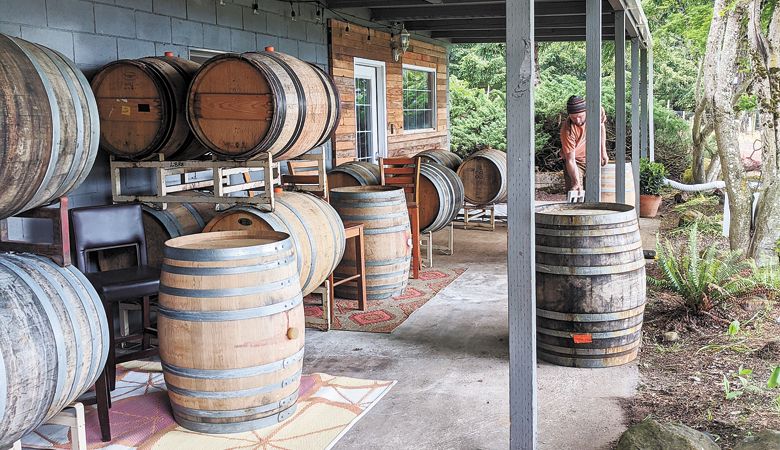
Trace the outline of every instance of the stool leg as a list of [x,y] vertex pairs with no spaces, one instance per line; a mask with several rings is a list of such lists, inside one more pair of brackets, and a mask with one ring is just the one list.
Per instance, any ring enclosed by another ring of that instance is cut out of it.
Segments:
[[109,339],[109,347],[108,358],[105,370],[107,373],[107,384],[109,392],[115,390],[115,373],[116,367],[115,358],[116,360],[115,342],[114,323],[113,319],[114,303],[110,302],[104,302],[104,305],[108,319]]
[[358,303],[358,308],[364,312],[366,309],[366,297],[365,274],[365,249],[362,231],[357,237],[355,241],[355,245],[356,253],[355,257],[356,265],[356,273],[361,274],[356,280],[356,287]]
[[107,442],[111,440],[111,434],[109,413],[110,403],[110,394],[107,381],[108,375],[108,371],[105,367],[95,384],[96,396],[96,402],[101,433],[102,442]]
[[420,259],[421,259],[420,248],[419,221],[419,210],[415,208],[411,212],[412,244],[412,279],[419,279]]

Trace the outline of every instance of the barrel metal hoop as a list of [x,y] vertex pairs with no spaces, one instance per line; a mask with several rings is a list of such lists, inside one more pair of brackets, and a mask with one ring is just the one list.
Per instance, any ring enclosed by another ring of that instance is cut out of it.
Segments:
[[163,272],[180,275],[211,276],[216,276],[240,274],[260,272],[273,269],[294,262],[291,256],[284,259],[272,261],[267,263],[252,265],[245,265],[233,267],[187,267],[171,265],[163,263],[161,267]]
[[247,320],[270,316],[288,311],[296,307],[302,303],[302,296],[299,294],[292,299],[282,302],[259,307],[231,310],[215,310],[211,311],[189,310],[176,310],[161,306],[157,307],[160,315],[170,319],[175,320],[194,322],[219,322]]
[[406,206],[407,203],[405,199],[398,200],[394,199],[386,201],[365,202],[363,197],[358,199],[347,199],[345,200],[339,199],[338,204],[341,208],[358,209],[371,209],[395,206]]
[[404,269],[399,271],[382,273],[374,274],[369,274],[365,275],[366,280],[367,279],[381,279],[394,277],[398,276],[403,275],[406,273],[408,274],[408,270]]
[[260,257],[278,255],[280,250],[290,250],[292,247],[291,239],[287,238],[273,243],[236,248],[212,249],[190,249],[165,246],[164,251],[164,258],[173,259],[184,261],[204,262],[215,261],[229,261],[255,258]]
[[37,304],[40,305],[46,315],[51,328],[55,343],[55,348],[58,360],[56,365],[57,377],[54,394],[52,398],[52,405],[56,405],[62,401],[62,391],[64,382],[66,375],[66,365],[59,363],[67,361],[67,357],[65,349],[65,343],[64,332],[58,318],[50,299],[43,291],[42,287],[30,276],[21,268],[7,259],[0,259],[0,264],[12,272],[28,286],[38,300]]
[[[386,187],[388,189],[380,189],[364,191],[354,190],[339,191],[343,188],[334,188],[331,192],[331,197],[340,202],[354,202],[367,199],[374,201],[380,199],[385,200],[387,199],[396,200],[396,202],[407,203],[403,193],[403,188]],[[376,203],[371,203],[370,206],[376,206]]]
[[605,275],[611,275],[629,272],[645,268],[645,261],[642,259],[627,264],[606,266],[584,267],[559,266],[536,263],[536,271],[541,273],[557,275],[578,275],[582,276]]
[[[594,339],[608,339],[631,335],[632,334],[641,331],[642,325],[641,323],[626,329],[606,332],[599,332],[587,333]],[[573,334],[579,334],[568,331],[554,330],[537,326],[537,333],[552,336],[566,338],[572,338]]]
[[278,281],[271,282],[260,285],[233,288],[211,289],[202,289],[180,288],[160,284],[159,293],[162,294],[180,297],[211,298],[236,297],[270,292],[281,289],[294,284],[298,284],[299,278],[297,274],[294,276]]
[[164,371],[179,377],[197,379],[210,380],[235,379],[249,377],[272,373],[284,369],[301,360],[304,354],[304,347],[288,358],[261,365],[251,367],[228,369],[200,369],[179,367],[168,363],[162,362],[162,366]]
[[296,402],[299,394],[298,389],[294,393],[277,402],[270,403],[254,407],[235,410],[221,410],[217,411],[192,409],[184,406],[176,405],[175,410],[178,414],[185,414],[189,416],[207,419],[226,419],[237,418],[256,415],[266,413],[288,407]]
[[346,249],[346,243],[345,230],[342,220],[332,207],[326,206],[327,203],[318,201],[314,201],[314,204],[327,216],[338,221],[338,226],[334,226],[334,220],[328,220],[327,222],[332,235],[336,241],[336,256],[329,266],[328,273],[332,273],[338,265]]
[[[409,264],[411,260],[411,256],[398,258],[385,260],[371,261],[365,261],[365,265],[368,267],[373,267],[390,265],[399,264]],[[345,259],[341,261],[346,265],[352,266],[356,265],[354,260],[347,260]]]
[[385,234],[403,231],[408,231],[411,229],[409,224],[391,227],[382,228],[374,229],[364,229],[364,235],[374,235]]
[[11,39],[14,43],[25,55],[35,69],[40,80],[47,94],[47,98],[51,111],[51,118],[52,123],[51,132],[51,152],[46,171],[42,180],[36,191],[29,201],[21,210],[27,210],[47,201],[49,199],[39,197],[44,193],[48,186],[55,171],[59,157],[59,146],[62,138],[61,133],[59,104],[55,95],[53,87],[49,78],[46,74],[34,55],[21,45],[14,39]]
[[627,226],[605,229],[589,229],[585,228],[573,229],[551,229],[537,226],[535,230],[536,234],[539,235],[559,237],[575,237],[579,238],[584,237],[595,237],[614,236],[626,234],[638,233],[639,231],[638,227],[635,223]]
[[603,357],[617,356],[634,350],[640,346],[641,342],[641,338],[638,336],[636,340],[626,345],[606,348],[565,347],[557,346],[542,342],[537,341],[537,347],[540,349],[562,354],[577,356],[605,356]]
[[537,253],[542,253],[558,255],[597,255],[623,253],[637,250],[642,248],[642,241],[637,241],[625,245],[617,246],[589,247],[570,248],[536,245],[535,249]]
[[167,382],[167,389],[176,394],[187,397],[210,399],[231,399],[255,396],[275,391],[286,387],[300,379],[301,375],[300,369],[296,373],[280,382],[256,388],[230,391],[211,391],[193,390],[180,388]]
[[[266,150],[278,140],[286,120],[286,109],[283,102],[277,99],[284,96],[284,88],[276,75],[270,68],[266,62],[255,58],[247,57],[247,54],[242,54],[238,57],[248,64],[254,67],[262,73],[268,83],[275,98],[273,102],[274,110],[274,114],[267,135],[250,151],[241,156],[248,158]],[[236,156],[231,154],[222,153],[228,156]],[[232,56],[223,56],[223,58],[228,58]],[[193,92],[192,87],[189,91]],[[219,55],[215,58],[221,57]]]
[[298,101],[298,115],[294,132],[288,141],[276,154],[278,159],[283,159],[285,155],[297,142],[302,132],[306,120],[307,106],[306,94],[299,78],[292,67],[282,58],[272,52],[264,52],[263,55],[276,62],[288,75],[292,82],[296,92]]
[[259,419],[243,422],[221,423],[211,423],[197,422],[186,419],[179,416],[174,408],[174,417],[179,424],[188,429],[198,432],[212,434],[216,434],[237,433],[261,429],[280,423],[293,415],[297,408],[297,402],[287,409],[277,414]]
[[179,204],[188,210],[197,223],[201,230],[205,227],[205,223],[201,215],[200,214],[191,204],[187,203],[181,203]]
[[628,319],[643,314],[645,307],[645,302],[639,306],[627,310],[609,313],[566,313],[547,310],[540,308],[536,308],[536,316],[544,318],[554,320],[576,322],[603,322]]

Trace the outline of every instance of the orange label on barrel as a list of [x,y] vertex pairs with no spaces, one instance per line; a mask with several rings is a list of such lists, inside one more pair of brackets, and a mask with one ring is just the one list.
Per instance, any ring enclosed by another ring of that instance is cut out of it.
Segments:
[[592,335],[588,333],[589,334],[572,334],[572,338],[575,344],[583,344],[592,343]]

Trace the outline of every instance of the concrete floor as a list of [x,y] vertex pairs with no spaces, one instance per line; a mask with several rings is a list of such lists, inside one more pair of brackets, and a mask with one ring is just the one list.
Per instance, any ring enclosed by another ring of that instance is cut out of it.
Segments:
[[[307,330],[304,372],[318,372],[399,382],[337,445],[338,449],[507,449],[509,437],[506,248],[506,228],[501,227],[494,232],[456,230],[455,256],[435,256],[436,266],[469,268],[465,273],[416,312],[391,334],[362,333],[343,331],[322,332]],[[638,381],[638,372],[635,365],[599,370],[566,368],[540,363],[538,367],[539,437],[540,449],[608,449],[625,428],[618,398],[631,396]],[[443,244],[446,233],[440,232],[435,238]]]

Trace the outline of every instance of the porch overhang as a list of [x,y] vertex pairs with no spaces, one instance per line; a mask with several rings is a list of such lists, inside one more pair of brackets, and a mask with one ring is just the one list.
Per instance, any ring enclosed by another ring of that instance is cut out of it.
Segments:
[[[454,43],[504,42],[506,38],[506,0],[395,0],[391,2],[384,0],[328,0],[328,7],[337,10],[357,8],[369,11],[372,21],[391,23],[401,21],[410,32]],[[535,41],[584,41],[586,37],[585,0],[536,0],[534,5],[535,13]],[[647,20],[638,0],[602,0],[603,39],[614,40],[614,13],[624,10],[626,39],[637,38],[643,47],[650,47],[652,43]]]

